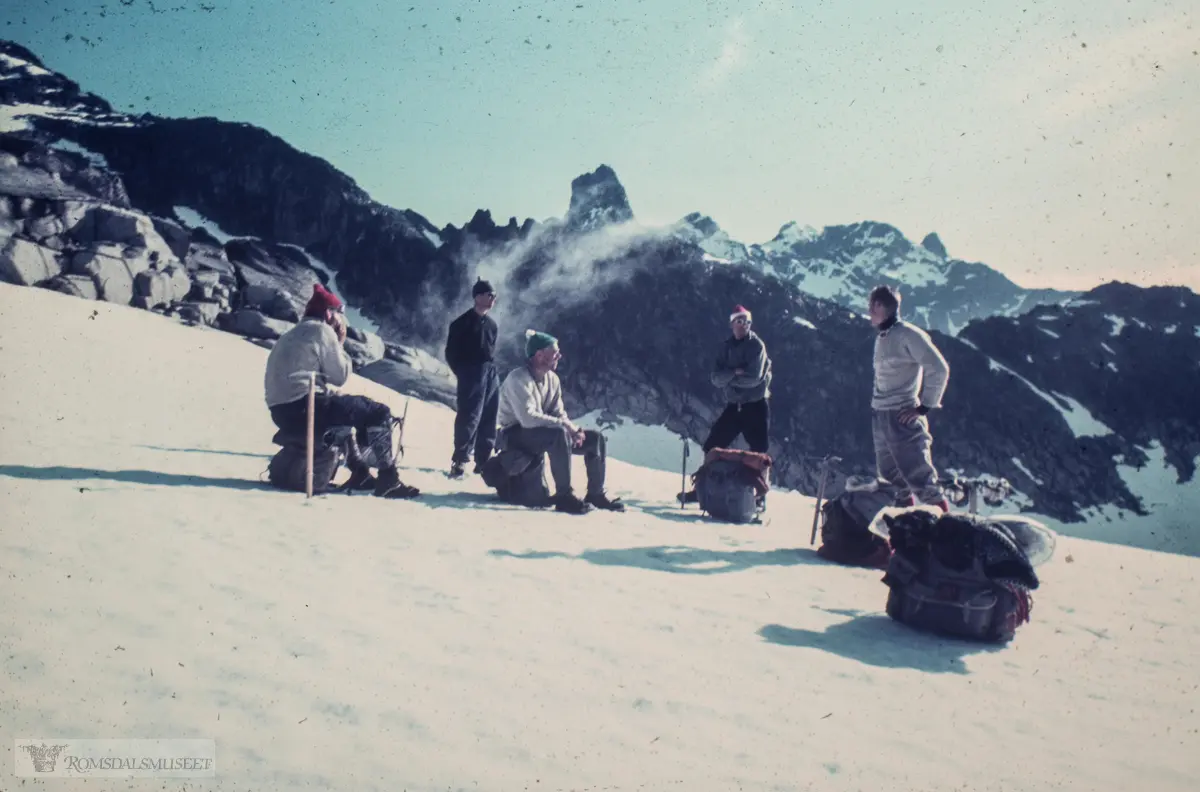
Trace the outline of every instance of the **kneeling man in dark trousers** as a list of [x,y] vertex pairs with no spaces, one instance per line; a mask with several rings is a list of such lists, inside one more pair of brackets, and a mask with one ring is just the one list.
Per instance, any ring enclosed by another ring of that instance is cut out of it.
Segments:
[[[352,476],[342,488],[348,490],[374,489],[374,495],[391,498],[410,498],[419,495],[419,489],[401,483],[393,454],[391,430],[394,420],[389,406],[364,396],[338,393],[334,388],[345,384],[352,371],[351,361],[343,348],[347,329],[343,303],[318,282],[301,321],[279,338],[268,356],[265,374],[265,399],[274,423],[286,433],[304,436],[307,431],[307,404],[310,373],[315,373],[314,433],[319,439],[330,426],[355,426],[357,438],[348,442],[347,461]],[[379,478],[374,478],[362,455],[358,442],[368,443],[370,428],[381,434],[374,450],[378,465]]]
[[[548,454],[555,489],[554,500],[557,511],[581,515],[595,508],[624,512],[624,506],[619,499],[610,500],[605,493],[606,459],[606,439],[599,432],[581,429],[572,423],[565,411],[560,380],[555,370],[561,357],[557,340],[548,334],[529,330],[526,334],[526,364],[509,372],[500,389],[499,421],[502,444],[535,456]],[[572,454],[584,456],[587,475],[587,496],[581,501],[572,490]]]

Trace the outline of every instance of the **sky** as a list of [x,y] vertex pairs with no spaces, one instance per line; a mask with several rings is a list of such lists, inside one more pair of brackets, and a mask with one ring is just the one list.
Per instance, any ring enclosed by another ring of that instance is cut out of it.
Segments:
[[668,225],[696,210],[708,215],[741,242],[766,242],[788,221],[819,227],[871,220],[894,225],[915,242],[936,230],[951,256],[989,264],[1023,286],[1086,289],[1114,279],[1144,285],[1200,285],[1200,4],[1157,0],[926,0],[920,4],[835,0],[824,2],[675,0],[114,0],[26,0],[0,9],[0,36],[26,45],[48,65],[125,111],[175,117],[206,116],[255,124],[338,167],[381,203],[416,210],[438,226],[463,224],[482,207],[499,222],[564,215],[573,178],[606,163],[614,168],[642,225]]

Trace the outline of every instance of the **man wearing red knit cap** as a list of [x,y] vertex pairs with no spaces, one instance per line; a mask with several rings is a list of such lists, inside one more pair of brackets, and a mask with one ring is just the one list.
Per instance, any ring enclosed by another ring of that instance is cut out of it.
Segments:
[[342,347],[348,330],[342,302],[321,284],[316,282],[301,321],[279,338],[268,356],[264,381],[266,401],[274,423],[285,432],[303,435],[306,431],[309,373],[316,373],[314,429],[318,438],[331,426],[354,426],[358,439],[368,443],[370,429],[379,436],[372,448],[378,461],[379,478],[373,477],[355,438],[349,441],[347,461],[352,477],[342,488],[351,490],[373,488],[375,496],[409,498],[419,494],[419,490],[400,481],[393,453],[391,431],[394,420],[389,407],[364,396],[337,393],[334,389],[345,384],[352,371],[351,361]]
[[711,377],[712,383],[723,391],[727,406],[713,426],[702,448],[706,453],[713,448],[728,448],[740,434],[744,437],[751,451],[766,454],[768,450],[770,384],[772,379],[772,365],[763,341],[752,329],[752,315],[748,309],[738,304],[730,315],[731,336],[724,341],[718,351]]
[[[711,375],[711,382],[723,391],[727,405],[711,429],[708,437],[702,447],[705,454],[714,448],[729,448],[739,435],[744,437],[751,452],[768,453],[770,416],[769,405],[772,365],[763,341],[751,329],[753,316],[747,308],[740,304],[735,306],[730,316],[731,336],[720,345]],[[682,503],[697,502],[697,491],[693,489],[677,496]]]

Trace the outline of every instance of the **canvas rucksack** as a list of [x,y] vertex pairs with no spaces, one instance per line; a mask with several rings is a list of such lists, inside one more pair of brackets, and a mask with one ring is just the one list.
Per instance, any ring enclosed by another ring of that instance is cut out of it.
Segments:
[[821,543],[818,553],[821,557],[839,564],[854,565],[869,563],[882,557],[887,548],[887,542],[869,531],[869,526],[872,520],[881,509],[891,505],[893,501],[891,494],[883,491],[865,492],[847,491],[838,497],[828,501],[822,506]]
[[537,508],[545,507],[552,502],[551,492],[545,482],[545,455],[535,457],[515,449],[506,449],[488,459],[481,469],[481,476],[487,485],[496,489],[498,497],[506,503]]
[[[307,456],[305,439],[292,437],[278,431],[273,441],[282,447],[271,459],[268,468],[268,481],[277,488],[297,492],[306,492]],[[323,438],[315,438],[313,457],[313,493],[323,493],[331,489],[333,480],[344,460],[344,451],[342,447]]]
[[765,496],[768,487],[767,473],[772,461],[768,455],[730,449],[712,449],[707,453],[705,463],[693,475],[698,504],[700,508],[716,519],[737,524],[746,524],[758,518],[760,498]]
[[906,509],[894,517],[885,515],[893,550],[883,582],[890,588],[885,609],[890,618],[917,629],[956,637],[999,643],[1010,641],[1020,625],[1028,621],[1033,602],[1029,592],[1039,585],[1031,560],[1009,527],[970,515],[948,514],[937,516],[932,510]]

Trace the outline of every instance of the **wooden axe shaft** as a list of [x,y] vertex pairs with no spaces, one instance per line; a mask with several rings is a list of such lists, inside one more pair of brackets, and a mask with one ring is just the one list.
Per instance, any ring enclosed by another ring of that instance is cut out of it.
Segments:
[[815,544],[816,537],[820,513],[828,476],[828,465],[823,462],[819,485],[810,538],[810,545]]

